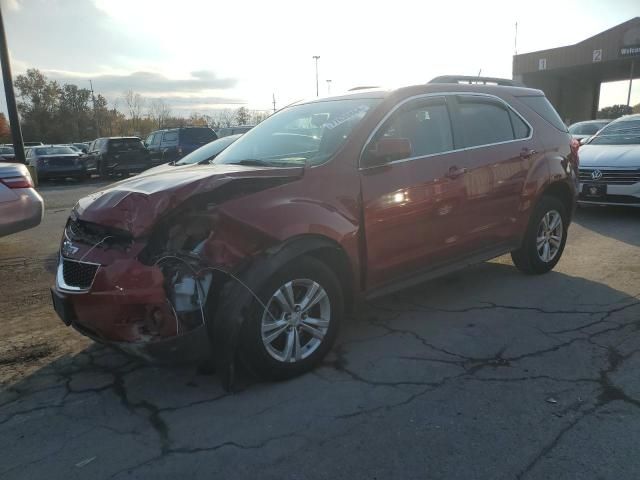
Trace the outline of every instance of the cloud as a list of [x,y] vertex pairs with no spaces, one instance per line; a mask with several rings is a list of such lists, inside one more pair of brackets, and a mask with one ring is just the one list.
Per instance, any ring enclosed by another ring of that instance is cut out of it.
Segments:
[[110,74],[90,75],[72,72],[56,71],[47,71],[46,74],[49,78],[57,80],[63,83],[85,83],[91,78],[95,91],[106,96],[120,95],[125,91],[130,89],[140,94],[165,94],[170,95],[199,93],[205,91],[231,89],[237,85],[237,79],[231,78],[220,78],[212,71],[202,70],[192,72],[188,78],[180,79],[169,78],[159,73],[146,71],[139,71],[128,74]]
[[2,6],[2,8],[6,8],[6,9],[15,11],[19,10],[21,5],[20,4],[19,0],[1,0],[0,2],[0,6]]

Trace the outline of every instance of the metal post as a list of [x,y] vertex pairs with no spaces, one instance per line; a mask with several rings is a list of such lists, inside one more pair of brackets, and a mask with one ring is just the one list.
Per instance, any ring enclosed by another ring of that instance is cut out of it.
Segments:
[[635,62],[633,59],[631,62],[630,74],[629,83],[628,95],[627,102],[627,106],[630,106],[631,97],[632,85],[634,76],[634,72]]
[[26,163],[23,138],[19,120],[12,77],[8,50],[4,25],[1,8],[0,9],[0,60],[2,71],[8,113],[12,136],[14,151],[16,160],[24,164]]
[[328,79],[326,80],[327,84],[328,95],[332,94],[331,93],[331,84],[332,80],[330,79]]
[[321,56],[313,56],[313,57],[315,60],[316,81],[316,95],[318,98],[319,94],[319,90],[318,75],[318,61],[320,57]]
[[91,91],[93,108],[94,120],[96,132],[96,138],[100,138],[99,126],[96,109],[96,105],[94,92],[91,79],[89,79],[89,80]]
[[276,111],[276,104],[275,93],[272,94],[273,104],[273,113],[277,112]]

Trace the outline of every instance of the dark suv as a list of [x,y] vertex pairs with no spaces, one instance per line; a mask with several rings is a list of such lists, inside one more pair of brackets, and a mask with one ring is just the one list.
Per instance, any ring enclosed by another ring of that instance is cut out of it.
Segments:
[[156,165],[164,163],[176,161],[200,147],[218,138],[215,132],[210,127],[182,127],[155,131],[148,135],[145,141],[145,146],[149,149],[152,163]]
[[562,255],[575,204],[578,166],[577,143],[541,91],[513,86],[459,84],[447,78],[448,83],[433,83],[386,91],[359,91],[348,95],[297,103],[276,113],[239,138],[209,164],[130,179],[79,200],[67,222],[53,295],[55,308],[65,322],[93,338],[148,357],[188,359],[201,351],[212,351],[222,380],[229,385],[237,358],[268,378],[285,378],[311,369],[329,351],[345,314],[359,299],[379,296],[509,252],[517,268],[530,275],[551,271]]
[[127,174],[130,172],[140,172],[149,168],[151,164],[148,150],[145,147],[139,137],[106,137],[94,140],[88,148],[88,152],[84,158],[86,163],[87,171],[98,173],[102,178],[106,178],[113,173],[120,173]]

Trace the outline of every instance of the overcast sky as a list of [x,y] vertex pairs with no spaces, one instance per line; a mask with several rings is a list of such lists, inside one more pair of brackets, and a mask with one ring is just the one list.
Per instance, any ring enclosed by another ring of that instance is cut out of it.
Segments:
[[[518,53],[522,53],[575,43],[640,14],[637,0],[610,0],[494,1],[438,1],[396,0],[392,2],[325,0],[315,2],[247,0],[226,2],[201,0],[1,0],[15,76],[34,66],[52,78],[86,87],[91,77],[95,91],[114,101],[129,87],[149,98],[164,97],[176,113],[203,112],[217,108],[236,108],[245,103],[250,109],[270,109],[274,92],[278,107],[302,98],[315,96],[315,73],[313,55],[319,55],[320,94],[326,94],[330,78],[332,94],[360,85],[398,86],[425,82],[435,76],[448,73],[477,75],[481,68],[484,75],[510,78],[514,48],[514,23],[518,21]],[[626,103],[627,83],[604,87],[600,104]],[[640,103],[640,79],[634,87],[632,103]]]

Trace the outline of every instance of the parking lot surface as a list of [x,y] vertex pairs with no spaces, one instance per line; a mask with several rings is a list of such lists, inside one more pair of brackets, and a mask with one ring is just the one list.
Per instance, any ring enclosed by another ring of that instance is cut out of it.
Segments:
[[3,327],[0,332],[0,478],[205,478],[325,479],[513,479],[640,478],[640,407],[640,212],[628,209],[580,209],[570,230],[566,250],[554,273],[535,277],[521,275],[506,256],[370,303],[345,323],[335,349],[320,368],[300,378],[276,384],[244,380],[236,393],[223,392],[215,375],[199,374],[195,368],[164,368],[146,365],[90,341],[62,325],[51,308],[49,294],[63,222],[77,199],[102,185],[88,184],[44,185],[41,190],[47,205],[45,221],[36,229],[0,239],[0,309]]

